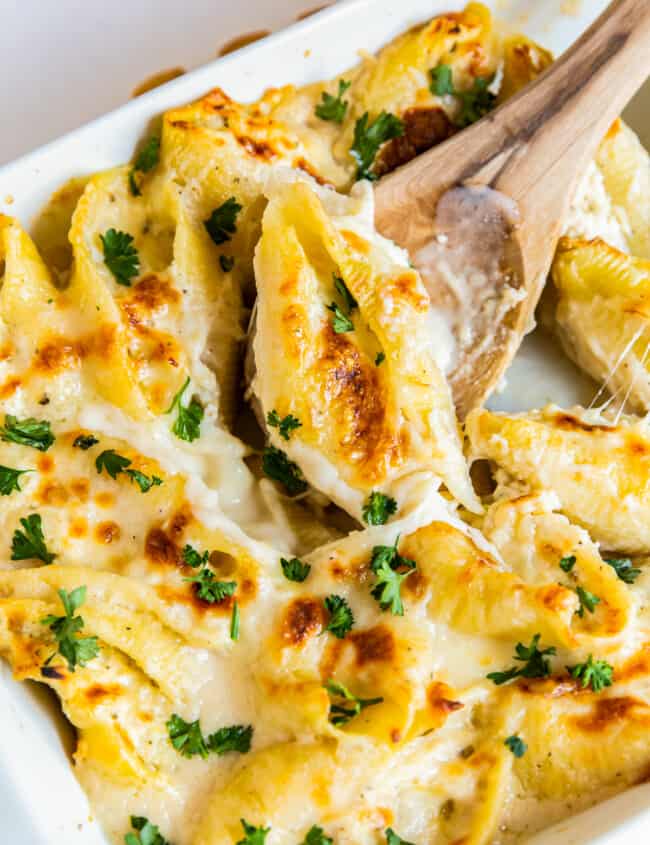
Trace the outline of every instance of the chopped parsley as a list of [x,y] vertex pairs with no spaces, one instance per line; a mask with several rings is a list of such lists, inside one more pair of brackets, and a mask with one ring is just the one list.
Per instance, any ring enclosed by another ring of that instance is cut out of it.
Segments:
[[59,616],[49,615],[41,620],[41,624],[47,625],[54,634],[58,645],[57,651],[50,656],[45,664],[47,666],[58,652],[67,662],[69,671],[74,672],[77,665],[83,667],[98,655],[100,650],[97,636],[77,637],[84,625],[83,617],[74,614],[85,602],[87,590],[85,586],[81,586],[68,593],[63,589],[59,589],[58,593],[64,608],[65,616]]
[[383,698],[379,697],[370,699],[361,699],[351,693],[343,684],[330,680],[324,685],[330,696],[339,700],[339,703],[332,703],[330,706],[329,721],[336,726],[343,726],[367,707],[378,704],[383,702]]
[[384,352],[380,351],[377,355],[374,362],[376,366],[380,365],[384,362],[386,357]]
[[331,121],[341,125],[347,112],[348,102],[342,99],[343,96],[350,86],[352,82],[341,79],[338,83],[338,92],[335,97],[326,92],[322,92],[321,97],[321,102],[315,106],[315,112],[316,116],[325,121]]
[[299,582],[304,582],[311,570],[311,566],[302,562],[300,559],[294,557],[290,559],[281,558],[281,565],[284,576],[290,581]]
[[317,825],[313,825],[307,833],[301,844],[302,845],[333,845],[333,839],[325,835],[323,829]]
[[129,477],[131,481],[137,484],[142,493],[146,493],[154,486],[159,486],[163,483],[162,479],[154,475],[148,476],[138,470],[128,468],[132,464],[131,460],[117,453],[112,449],[101,451],[94,462],[99,475],[104,469],[111,478],[116,479],[119,474],[123,473]]
[[352,611],[345,598],[337,595],[331,595],[324,599],[324,605],[330,616],[329,621],[325,629],[330,632],[336,637],[340,639],[344,638],[354,625],[354,617]]
[[217,246],[230,240],[232,236],[236,231],[236,219],[243,206],[236,201],[235,197],[230,197],[229,199],[213,210],[209,218],[204,223],[205,228],[213,241]]
[[601,692],[604,687],[611,686],[613,681],[612,676],[613,668],[610,664],[603,660],[593,660],[593,656],[590,654],[586,662],[578,664],[572,667],[566,667],[570,673],[571,677],[579,681],[583,689],[590,685],[593,692],[597,693]]
[[21,491],[20,482],[20,476],[26,473],[30,472],[30,470],[19,470],[0,465],[0,495],[7,496],[15,491],[19,492]]
[[399,534],[393,546],[377,546],[373,548],[370,567],[376,578],[371,594],[378,602],[382,610],[390,610],[392,614],[400,616],[405,615],[401,595],[401,586],[406,577],[417,568],[416,562],[401,556],[397,550],[399,539]]
[[103,248],[104,262],[118,284],[130,287],[132,278],[138,275],[140,267],[139,255],[133,244],[134,238],[129,234],[110,227],[100,238]]
[[200,427],[205,413],[203,406],[197,397],[193,396],[187,406],[182,405],[182,398],[185,391],[191,382],[189,376],[174,398],[170,406],[166,412],[168,414],[173,412],[176,407],[178,410],[178,416],[171,429],[171,430],[178,438],[188,442],[192,442],[200,437]]
[[542,634],[537,633],[533,637],[529,646],[525,646],[520,642],[516,645],[514,659],[523,663],[522,667],[513,667],[502,672],[492,672],[487,675],[488,679],[493,681],[497,685],[501,685],[518,677],[533,678],[547,678],[550,674],[550,664],[546,656],[556,654],[556,647],[551,647],[541,650],[537,647]]
[[11,561],[35,559],[41,560],[44,564],[51,564],[57,555],[48,551],[43,535],[41,518],[39,514],[35,513],[19,520],[23,530],[15,529],[12,540],[12,550]]
[[144,174],[150,171],[159,163],[160,153],[160,136],[154,135],[149,138],[136,157],[132,168],[129,173],[129,186],[133,196],[140,196],[141,192],[138,178],[138,174]]
[[171,845],[160,833],[158,827],[150,822],[144,817],[131,816],[130,820],[131,826],[135,832],[129,832],[124,836],[125,845]]
[[511,735],[504,741],[504,745],[511,751],[515,758],[522,758],[528,748],[526,744],[518,735]]
[[235,263],[234,257],[223,254],[219,255],[219,263],[221,268],[224,273],[230,272],[233,268]]
[[378,491],[372,491],[368,499],[363,507],[363,520],[370,525],[384,525],[392,515],[394,515],[397,509],[397,504],[396,500]]
[[270,832],[271,828],[258,827],[250,824],[242,818],[240,820],[244,831],[245,837],[237,842],[235,845],[265,845],[266,836]]
[[562,557],[559,563],[560,568],[566,573],[571,572],[576,563],[576,558],[574,555]]
[[576,589],[580,604],[579,608],[576,612],[579,617],[584,617],[585,610],[593,614],[595,611],[596,605],[600,603],[600,598],[580,586],[579,585]]
[[236,725],[222,728],[204,738],[199,721],[187,722],[176,714],[173,714],[166,724],[170,742],[177,751],[186,757],[200,756],[205,760],[211,752],[220,755],[231,752],[247,753],[250,749],[253,732],[252,726]]
[[183,562],[188,566],[193,568],[197,568],[206,564],[207,564],[209,557],[209,553],[206,549],[201,556],[201,554],[189,544],[186,544],[182,551]]
[[239,639],[240,629],[240,613],[238,603],[235,599],[233,604],[231,616],[230,635],[231,640],[236,641]]
[[326,306],[327,310],[331,311],[334,315],[332,319],[332,326],[335,333],[340,334],[350,332],[354,330],[354,325],[351,319],[346,315],[343,312],[336,303],[332,302],[330,305]]
[[358,308],[358,304],[356,300],[349,290],[342,277],[338,276],[337,274],[333,274],[334,287],[343,300],[344,301],[345,309],[348,315],[353,311]]
[[305,492],[308,486],[298,465],[290,460],[285,452],[273,446],[267,446],[263,452],[262,467],[265,474],[270,478],[284,485],[289,495],[296,495]]
[[431,81],[430,88],[432,93],[440,97],[447,95],[453,95],[455,92],[452,79],[452,69],[450,65],[442,63],[430,70]]
[[222,602],[224,599],[233,595],[238,584],[234,581],[223,581],[217,580],[213,571],[206,567],[203,567],[196,576],[183,578],[184,581],[192,582],[196,584],[196,595],[202,600],[212,604]]
[[638,576],[641,574],[641,569],[633,567],[631,558],[604,558],[605,563],[614,569],[619,579],[628,584],[633,584]]
[[55,438],[51,430],[51,425],[49,421],[27,418],[23,420],[19,420],[14,416],[6,414],[4,424],[0,429],[0,438],[4,441],[32,447],[40,451],[45,452],[53,445]]
[[92,435],[79,435],[73,442],[73,447],[81,449],[85,451],[89,449],[101,441]]
[[413,843],[408,842],[404,840],[391,829],[393,828],[386,828],[385,833],[386,841],[387,845],[413,845]]
[[375,180],[376,176],[371,169],[377,153],[383,143],[404,134],[404,123],[393,114],[383,111],[369,124],[369,116],[367,111],[356,121],[352,146],[350,152],[357,163],[356,180],[362,179]]
[[452,68],[448,65],[441,63],[430,71],[431,82],[430,91],[436,96],[453,95],[459,103],[459,111],[454,120],[457,127],[464,128],[478,121],[496,106],[496,95],[489,90],[494,80],[494,76],[482,77],[476,77],[470,89],[463,91],[457,90],[453,83]]
[[287,442],[290,438],[290,432],[302,426],[301,421],[291,414],[286,415],[285,417],[281,418],[275,409],[267,414],[267,424],[272,427],[278,428],[280,436]]

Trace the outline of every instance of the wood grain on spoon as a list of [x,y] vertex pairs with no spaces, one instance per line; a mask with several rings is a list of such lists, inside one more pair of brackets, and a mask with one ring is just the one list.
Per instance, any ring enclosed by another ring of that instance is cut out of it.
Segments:
[[458,357],[449,378],[460,417],[483,402],[500,379],[532,322],[533,313],[550,267],[562,224],[577,183],[607,129],[648,76],[650,65],[650,0],[615,0],[577,43],[532,84],[476,124],[380,180],[376,187],[376,225],[381,233],[407,249],[421,272],[435,306],[448,313],[456,337]]

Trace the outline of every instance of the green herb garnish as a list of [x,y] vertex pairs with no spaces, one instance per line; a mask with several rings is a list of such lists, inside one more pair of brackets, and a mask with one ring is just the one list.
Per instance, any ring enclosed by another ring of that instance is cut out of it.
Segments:
[[221,268],[224,273],[230,272],[233,268],[235,263],[234,257],[223,254],[219,255],[219,263]]
[[503,742],[505,744],[516,758],[522,758],[527,749],[527,746],[519,736],[515,735],[511,735]]
[[159,163],[160,153],[160,136],[153,135],[149,138],[136,157],[132,168],[129,173],[129,186],[133,196],[141,196],[141,191],[137,174],[144,174],[150,171]]
[[270,832],[271,828],[257,827],[248,823],[242,818],[240,820],[244,831],[245,837],[237,842],[236,845],[265,845],[266,836]]
[[613,681],[612,674],[614,669],[610,664],[603,660],[594,661],[591,653],[585,662],[576,665],[572,667],[566,667],[570,673],[571,677],[579,681],[583,689],[590,685],[594,693],[600,693],[604,687],[611,686]]
[[231,616],[230,635],[231,640],[236,641],[239,639],[240,629],[240,613],[238,603],[235,599],[233,604]]
[[544,678],[550,675],[550,664],[546,656],[556,654],[556,647],[550,647],[542,650],[538,649],[538,644],[542,634],[537,633],[533,637],[529,646],[524,646],[520,641],[516,646],[514,659],[523,663],[523,667],[514,667],[502,672],[492,672],[486,676],[497,685],[505,684],[517,677],[534,678]]
[[267,424],[272,427],[278,428],[280,436],[287,442],[290,438],[290,432],[302,426],[302,423],[297,418],[290,414],[286,415],[285,417],[281,418],[275,409],[267,414]]
[[214,244],[219,245],[230,240],[232,236],[236,231],[236,219],[243,206],[236,201],[235,197],[230,197],[228,200],[212,211],[211,216],[203,223]]
[[578,616],[583,617],[585,610],[593,614],[595,611],[596,605],[600,603],[600,598],[592,593],[579,586],[576,589],[580,604],[579,608],[576,612]]
[[171,429],[174,434],[179,438],[187,442],[192,442],[200,437],[200,427],[205,413],[203,406],[197,397],[193,396],[187,406],[182,405],[182,398],[185,391],[191,382],[189,376],[174,398],[170,406],[165,413],[168,414],[173,412],[176,407],[178,410],[178,416]]
[[217,580],[213,571],[206,567],[204,567],[194,576],[182,579],[196,584],[196,594],[202,600],[212,604],[222,602],[224,599],[233,595],[238,584],[234,581],[223,581]]
[[74,448],[78,448],[85,451],[89,449],[93,446],[100,442],[98,439],[91,435],[79,435],[72,444]]
[[576,562],[576,557],[573,555],[570,556],[562,557],[559,563],[560,568],[566,573],[571,572]]
[[371,594],[378,602],[382,610],[390,610],[392,614],[402,616],[404,611],[401,595],[401,584],[417,566],[414,561],[401,556],[397,550],[399,539],[399,534],[393,546],[377,546],[373,548],[370,567],[376,578]]
[[641,569],[633,567],[631,558],[604,558],[605,563],[614,569],[619,579],[628,584],[633,584],[637,578],[641,573]]
[[336,699],[340,699],[342,703],[332,703],[330,707],[329,720],[334,726],[343,726],[360,713],[364,708],[383,702],[383,698],[379,697],[370,699],[361,699],[351,693],[348,688],[341,684],[332,680],[328,680],[324,686],[330,695]]
[[85,586],[81,586],[68,593],[63,589],[57,590],[65,611],[65,616],[59,616],[49,615],[41,620],[41,624],[47,625],[54,634],[58,644],[57,652],[53,653],[44,665],[48,665],[57,653],[61,654],[67,662],[69,671],[74,672],[77,665],[83,667],[98,655],[100,650],[97,637],[76,637],[85,624],[82,616],[75,616],[75,611],[81,607],[85,601],[87,591]]
[[7,496],[15,491],[19,492],[21,491],[20,482],[20,476],[32,471],[30,470],[20,470],[7,467],[0,465],[0,495]]
[[336,97],[326,92],[322,92],[321,97],[321,102],[315,106],[315,112],[316,116],[325,121],[331,121],[340,124],[343,122],[347,111],[348,103],[342,99],[343,95],[351,85],[351,82],[341,79],[338,83],[338,92]]
[[355,123],[353,143],[350,152],[357,163],[356,179],[376,180],[376,176],[371,169],[377,153],[383,143],[404,134],[404,123],[393,114],[383,111],[369,124],[369,116],[367,111]]
[[386,357],[384,352],[380,351],[377,355],[374,362],[376,366],[380,365],[384,362]]
[[19,420],[14,416],[6,413],[4,424],[0,429],[0,438],[4,441],[32,447],[40,451],[45,452],[53,445],[55,438],[51,430],[51,422],[32,418]]
[[183,562],[188,566],[193,568],[197,568],[206,564],[207,564],[209,557],[209,553],[207,550],[200,554],[190,544],[186,544],[182,551]]
[[333,274],[334,287],[343,300],[345,307],[345,309],[348,315],[353,311],[358,308],[358,304],[356,300],[349,290],[343,278],[335,274]]
[[142,493],[146,493],[154,486],[159,486],[164,483],[158,476],[148,476],[138,470],[126,468],[131,466],[131,460],[117,453],[112,449],[101,451],[95,460],[95,464],[98,474],[101,474],[104,469],[111,478],[116,479],[119,474],[124,473],[133,482],[137,484]]
[[362,513],[364,521],[370,525],[380,525],[385,524],[392,515],[394,515],[397,509],[397,503],[395,499],[377,491],[372,491],[368,499],[364,505]]
[[159,828],[151,823],[144,817],[131,816],[130,820],[132,828],[137,832],[135,833],[131,832],[125,835],[125,845],[171,845],[159,832]]
[[314,824],[307,833],[301,845],[333,845],[333,839],[326,836],[322,828]]
[[327,310],[331,311],[334,315],[332,319],[332,326],[335,333],[340,334],[350,332],[354,330],[354,325],[351,319],[346,315],[343,312],[336,303],[332,302],[330,305],[326,306]]
[[134,239],[130,234],[110,228],[100,238],[103,248],[104,262],[119,285],[130,286],[132,278],[138,275],[140,267],[139,255],[133,244]]
[[391,828],[386,828],[385,833],[386,841],[387,845],[413,845],[413,843],[408,842],[397,835]]
[[269,446],[264,449],[263,456],[262,465],[264,473],[270,478],[283,484],[287,491],[291,495],[296,495],[304,492],[308,486],[298,465],[291,461],[283,451],[278,449],[273,446]]
[[441,63],[430,71],[431,80],[430,87],[431,92],[438,96],[453,95],[458,100],[460,108],[458,114],[454,120],[456,126],[463,128],[472,124],[479,120],[495,107],[497,98],[489,89],[494,80],[494,76],[484,77],[476,77],[470,89],[463,91],[456,89],[453,83],[452,68],[448,65]]
[[452,79],[452,67],[446,64],[442,63],[430,70],[431,83],[430,86],[431,93],[440,97],[447,95],[453,95],[455,92]]
[[331,595],[324,599],[324,605],[330,616],[329,621],[325,629],[330,632],[336,637],[340,639],[344,638],[354,625],[354,617],[352,611],[345,598],[337,595]]
[[281,558],[281,565],[284,576],[289,580],[296,582],[304,582],[310,572],[311,568],[310,564],[304,564],[300,559],[296,558],[289,559]]
[[15,529],[12,540],[12,551],[11,560],[18,560],[39,559],[45,564],[51,564],[57,555],[48,551],[43,535],[41,518],[40,514],[35,513],[19,520],[23,530]]

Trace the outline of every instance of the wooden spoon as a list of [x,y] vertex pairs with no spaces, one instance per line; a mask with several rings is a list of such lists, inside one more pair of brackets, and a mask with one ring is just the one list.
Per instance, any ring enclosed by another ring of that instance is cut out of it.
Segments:
[[567,52],[532,84],[474,125],[380,180],[375,189],[377,230],[407,249],[422,275],[435,307],[448,314],[458,350],[450,381],[460,418],[487,398],[516,353],[524,334],[533,327],[533,314],[550,267],[563,222],[577,184],[608,128],[650,73],[650,0],[616,0]]

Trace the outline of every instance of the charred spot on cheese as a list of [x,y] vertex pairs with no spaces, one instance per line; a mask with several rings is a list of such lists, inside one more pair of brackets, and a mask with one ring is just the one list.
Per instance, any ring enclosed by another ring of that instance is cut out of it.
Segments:
[[292,645],[301,645],[310,637],[320,634],[326,623],[325,612],[321,602],[311,597],[301,597],[292,601],[285,610],[281,628],[283,639]]
[[124,687],[120,684],[115,683],[109,684],[93,683],[84,690],[84,696],[92,706],[108,698],[116,697],[125,692]]
[[427,702],[432,712],[436,724],[441,725],[445,722],[449,714],[461,709],[465,706],[462,702],[452,698],[453,690],[446,684],[439,682],[432,682],[427,689]]
[[176,566],[181,566],[183,562],[181,550],[171,537],[160,526],[150,529],[145,539],[145,553],[148,559],[155,563]]
[[121,535],[121,530],[119,526],[116,522],[109,520],[98,524],[95,529],[95,536],[99,543],[107,545],[119,540]]
[[553,423],[559,428],[568,431],[582,431],[591,433],[595,432],[612,433],[622,430],[617,426],[613,426],[602,424],[596,424],[588,423],[576,416],[567,412],[555,414],[552,419]]
[[590,713],[573,717],[572,722],[578,729],[590,733],[602,733],[620,724],[633,722],[650,729],[650,708],[647,703],[640,699],[629,696],[620,696],[607,698],[599,698],[594,701]]
[[377,176],[381,176],[406,163],[421,153],[448,139],[457,131],[443,109],[439,107],[413,107],[406,110],[402,116],[404,127],[404,134],[392,139],[382,146],[375,162],[374,171]]
[[396,651],[395,639],[391,630],[386,625],[378,625],[370,628],[348,634],[348,640],[352,642],[356,653],[356,665],[362,667],[369,663],[384,662],[390,662],[394,659]]

